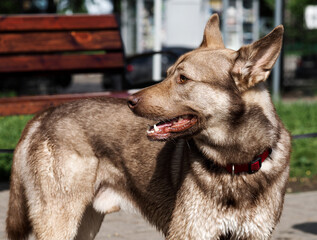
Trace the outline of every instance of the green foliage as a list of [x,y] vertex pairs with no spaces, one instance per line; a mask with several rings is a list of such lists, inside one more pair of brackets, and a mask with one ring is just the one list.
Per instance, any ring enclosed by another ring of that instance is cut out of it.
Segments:
[[[316,0],[289,0],[285,2],[285,16],[284,20],[285,32],[285,42],[284,46],[287,53],[291,53],[299,55],[305,55],[317,53],[317,49],[316,45],[317,39],[317,30],[312,30],[305,27],[304,15],[305,9],[307,5],[317,5]],[[266,5],[274,12],[275,6],[275,0],[265,0]]]
[[[66,11],[70,11],[73,13],[87,13],[87,8],[86,10],[85,2],[88,1],[88,0],[61,0],[57,1],[51,0],[47,0],[48,2],[49,8],[45,11],[52,13],[56,11],[56,6],[58,5],[63,6],[59,8],[61,13],[65,13]],[[21,0],[0,0],[0,14],[15,14],[23,12],[29,9],[23,9],[23,1]],[[89,0],[90,1],[95,1],[93,0]]]
[[275,5],[275,0],[265,0],[266,5],[273,11],[274,11]]
[[304,11],[305,7],[308,5],[312,5],[316,4],[316,1],[314,0],[288,0],[287,3],[287,7],[291,12],[293,16],[298,17],[303,17],[301,18],[303,21]]
[[305,25],[304,16],[305,9],[307,5],[316,5],[316,0],[289,0],[286,5],[286,9],[290,12],[290,18],[285,18],[286,22],[285,23],[286,51],[296,52],[301,55],[312,54],[317,53],[316,43],[317,41],[317,30],[307,29]]
[[20,12],[21,8],[21,1],[19,0],[0,0],[0,14],[12,14]]
[[87,10],[85,4],[86,0],[64,0],[62,2],[64,3],[60,5],[63,7],[59,10],[63,13],[64,13],[70,10],[73,13],[87,13]]

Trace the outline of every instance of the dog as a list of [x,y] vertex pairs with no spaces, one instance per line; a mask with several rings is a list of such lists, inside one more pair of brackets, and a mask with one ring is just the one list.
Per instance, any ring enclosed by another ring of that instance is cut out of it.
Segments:
[[278,26],[265,37],[249,45],[242,46],[238,51],[225,48],[220,32],[218,15],[212,15],[205,27],[202,44],[196,49],[183,55],[168,70],[166,80],[131,95],[128,100],[105,98],[80,100],[51,108],[36,116],[28,123],[15,150],[12,168],[9,205],[6,228],[9,239],[26,239],[31,232],[40,240],[94,239],[106,214],[124,209],[139,212],[169,240],[240,239],[269,239],[281,216],[286,186],[288,180],[291,137],[278,117],[266,87],[265,82],[281,50],[284,27]]

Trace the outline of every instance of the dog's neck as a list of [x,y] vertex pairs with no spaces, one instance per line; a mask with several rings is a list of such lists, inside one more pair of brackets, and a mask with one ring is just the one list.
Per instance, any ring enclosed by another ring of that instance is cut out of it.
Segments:
[[[274,108],[267,91],[260,86],[247,93],[243,96],[245,103],[245,112],[234,122],[229,121],[219,126],[215,126],[211,123],[207,123],[207,128],[200,132],[194,139],[201,152],[209,159],[223,166],[230,164],[242,164],[251,162],[256,155],[260,154],[267,149],[274,147],[278,139],[279,129],[278,121],[276,115],[271,113]],[[255,102],[262,102],[264,106],[259,105]],[[261,98],[261,101],[260,101],[256,98]]]

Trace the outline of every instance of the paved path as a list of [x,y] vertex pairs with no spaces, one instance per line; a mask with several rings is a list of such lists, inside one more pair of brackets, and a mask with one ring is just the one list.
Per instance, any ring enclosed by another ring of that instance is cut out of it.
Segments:
[[[299,193],[288,194],[285,201],[284,212],[281,221],[276,230],[273,236],[273,239],[278,240],[317,240],[317,191],[313,192]],[[105,217],[104,222],[98,235],[97,236],[96,240],[162,240],[164,239],[161,234],[157,233],[154,228],[144,221],[140,216],[122,212],[111,214]],[[0,240],[6,239],[4,230],[5,226],[5,217],[7,209],[8,197],[8,184],[0,184]]]

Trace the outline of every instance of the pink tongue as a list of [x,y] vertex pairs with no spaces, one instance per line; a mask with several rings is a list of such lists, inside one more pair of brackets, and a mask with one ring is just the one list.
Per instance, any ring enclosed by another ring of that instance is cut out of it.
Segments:
[[183,120],[179,120],[173,123],[173,127],[175,127],[176,128],[184,125],[191,121],[191,119],[181,119]]
[[189,118],[184,118],[180,120],[179,118],[163,123],[159,123],[158,125],[155,126],[160,130],[161,133],[165,133],[177,131],[181,131],[183,127],[189,123],[190,123],[191,119]]
[[182,117],[176,118],[165,122],[161,122],[156,125],[152,126],[147,132],[148,137],[152,139],[167,139],[170,135],[171,133],[175,133],[184,131],[190,128],[197,123],[197,118],[196,118],[192,116],[184,116]]

